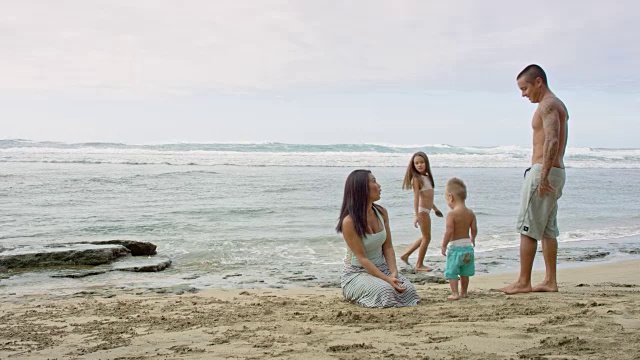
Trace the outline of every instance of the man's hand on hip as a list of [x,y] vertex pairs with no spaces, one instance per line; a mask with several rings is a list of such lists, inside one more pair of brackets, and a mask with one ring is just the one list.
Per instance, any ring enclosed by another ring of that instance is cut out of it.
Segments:
[[541,178],[540,181],[538,188],[538,193],[540,197],[542,197],[547,194],[549,194],[555,192],[555,187],[551,186],[549,182],[548,178]]

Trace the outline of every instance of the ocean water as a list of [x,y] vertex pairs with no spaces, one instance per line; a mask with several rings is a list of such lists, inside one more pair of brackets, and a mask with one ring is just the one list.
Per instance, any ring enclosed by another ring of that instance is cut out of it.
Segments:
[[[173,259],[172,268],[159,273],[113,273],[80,279],[50,279],[55,270],[19,273],[0,279],[0,293],[35,290],[61,291],[93,286],[153,287],[186,284],[197,288],[216,287],[279,287],[336,284],[345,252],[345,242],[335,231],[345,178],[355,168],[371,169],[382,186],[381,204],[389,210],[393,241],[398,254],[420,236],[413,226],[412,192],[401,190],[401,184],[411,153],[420,150],[429,154],[436,184],[436,204],[446,212],[442,191],[447,178],[457,175],[467,183],[469,194],[467,204],[477,213],[479,232],[477,241],[478,271],[491,273],[516,269],[519,237],[514,228],[524,170],[529,164],[530,150],[521,146],[481,148],[440,145],[412,146],[369,145],[223,144],[181,144],[135,145],[97,143],[73,144],[4,140],[0,141],[0,251],[21,247],[36,247],[83,240],[134,239],[158,244],[158,254]],[[636,257],[640,248],[640,204],[635,197],[640,176],[640,149],[605,149],[569,148],[566,155],[567,181],[559,207],[560,244],[559,261],[561,266],[574,266],[593,261],[614,261]],[[426,262],[441,272],[445,259],[438,253],[444,229],[443,219],[433,217],[432,241]]]

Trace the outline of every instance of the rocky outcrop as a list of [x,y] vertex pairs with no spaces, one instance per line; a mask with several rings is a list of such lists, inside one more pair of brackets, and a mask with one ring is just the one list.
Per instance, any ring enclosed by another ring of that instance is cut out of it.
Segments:
[[89,276],[98,275],[113,271],[149,272],[156,272],[161,271],[167,268],[171,265],[171,260],[167,258],[159,257],[142,258],[126,257],[115,262],[109,266],[102,266],[97,269],[83,270],[68,270],[52,275],[52,277],[59,278],[81,278]]
[[149,242],[144,242],[129,240],[109,240],[105,241],[100,241],[90,242],[90,244],[101,245],[107,245],[105,244],[114,245],[120,245],[126,247],[130,251],[132,256],[143,256],[156,255],[156,245]]
[[76,278],[101,274],[112,271],[154,272],[164,270],[172,264],[170,259],[151,256],[156,254],[156,245],[151,243],[129,240],[108,240],[77,243],[54,244],[36,248],[24,247],[12,249],[4,249],[0,254],[0,271],[12,271],[12,269],[28,269],[50,267],[81,266],[93,266],[88,270],[72,270],[55,275],[53,277],[65,277]]
[[125,247],[120,245],[99,245],[80,244],[68,247],[47,248],[38,250],[34,249],[21,249],[6,251],[0,253],[0,267],[4,267],[9,269],[24,268],[33,268],[63,266],[94,266],[109,263],[120,257],[129,255],[130,251]]
[[567,257],[563,259],[563,260],[580,262],[601,259],[606,257],[611,253],[607,251],[594,251],[583,255],[572,257]]
[[93,271],[85,271],[67,272],[51,275],[51,277],[56,278],[81,278],[89,276],[105,274],[110,270],[95,270]]
[[402,269],[401,272],[411,283],[415,285],[436,284],[445,284],[449,282],[444,279],[441,275],[439,276],[432,273],[419,272],[414,269]]
[[172,264],[171,260],[167,258],[152,257],[150,258],[145,258],[141,259],[133,258],[127,259],[124,261],[120,261],[114,264],[113,265],[113,271],[121,271],[144,272],[156,272],[161,271],[167,268]]

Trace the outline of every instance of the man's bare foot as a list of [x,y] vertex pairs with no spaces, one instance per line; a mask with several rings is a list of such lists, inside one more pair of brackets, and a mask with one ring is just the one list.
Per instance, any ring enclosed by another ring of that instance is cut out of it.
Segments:
[[460,298],[460,296],[458,295],[451,295],[447,297],[447,299],[452,301],[457,300],[461,299]]
[[421,266],[416,266],[415,270],[418,271],[430,272],[434,269],[432,269],[423,265]]
[[406,264],[409,265],[411,265],[408,260],[409,258],[409,256],[407,255],[403,255],[399,258]]
[[523,285],[518,282],[514,283],[498,290],[508,295],[516,294],[521,293],[527,293],[532,291],[532,287],[529,285]]
[[460,297],[463,298],[468,298],[468,293],[460,293]]
[[532,290],[534,292],[558,292],[558,289],[557,284],[553,283],[547,283],[543,282],[533,287]]

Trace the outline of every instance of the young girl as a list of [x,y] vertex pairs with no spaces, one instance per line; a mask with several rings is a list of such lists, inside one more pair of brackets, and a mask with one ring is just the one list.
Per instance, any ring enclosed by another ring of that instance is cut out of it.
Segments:
[[432,175],[428,158],[424,152],[417,152],[412,157],[407,169],[403,183],[403,189],[408,189],[412,188],[414,192],[414,214],[415,212],[414,226],[417,227],[419,223],[422,236],[400,257],[402,261],[408,264],[409,257],[415,250],[419,248],[418,257],[415,269],[418,271],[431,271],[432,269],[427,267],[423,264],[427,249],[431,239],[431,225],[430,212],[432,208],[435,212],[436,216],[441,217],[443,216],[439,209],[434,205],[434,181]]

